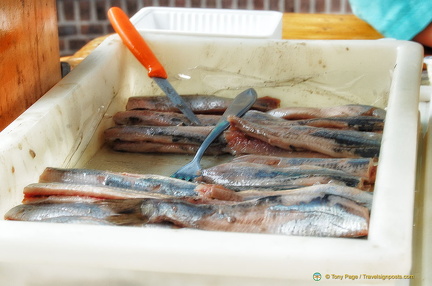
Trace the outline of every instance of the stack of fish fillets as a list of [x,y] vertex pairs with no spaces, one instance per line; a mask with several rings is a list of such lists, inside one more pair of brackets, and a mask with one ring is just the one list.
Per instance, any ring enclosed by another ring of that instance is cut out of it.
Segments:
[[[201,126],[190,126],[190,121],[175,107],[171,103],[167,97],[159,96],[155,96],[133,97],[129,98],[125,111],[118,112],[113,119],[117,126],[111,128],[105,131],[105,138],[107,142],[114,150],[132,152],[151,152],[164,153],[195,154],[200,145],[232,101],[232,99],[213,96],[192,95],[183,97],[190,106],[202,124]],[[271,110],[279,106],[279,100],[271,97],[258,98],[252,109],[263,111]],[[211,154],[216,155],[225,153],[229,153],[226,140],[221,135],[207,150],[207,154]]]
[[[235,156],[232,161],[203,170],[194,183],[159,175],[118,173],[94,170],[47,168],[41,176],[40,181],[25,188],[23,204],[16,206],[5,215],[5,219],[34,221],[139,226],[159,226],[208,230],[314,236],[352,237],[367,236],[372,197],[385,114],[382,109],[360,105],[350,105],[325,108],[279,108],[279,100],[268,97],[259,99],[252,109],[242,117],[229,117],[230,126],[209,149],[207,154],[231,154]],[[120,111],[114,116],[115,126],[105,131],[105,137],[109,146],[118,151],[193,154],[230,103],[230,99],[208,96],[185,96],[203,125],[190,127],[186,118],[163,96],[129,98],[126,111]]]
[[119,173],[93,170],[47,168],[41,176],[39,183],[28,185],[24,190],[23,204],[17,206],[6,212],[5,219],[12,220],[84,224],[134,226],[155,226],[179,228],[190,228],[204,230],[313,236],[350,237],[362,237],[368,234],[369,217],[373,194],[355,188],[332,184],[321,184],[289,190],[251,190],[236,192],[219,185],[194,183],[162,176]]
[[[384,123],[385,111],[375,107],[360,105],[349,105],[326,108],[280,108],[278,99],[264,97],[258,99],[257,103],[241,118],[233,116],[229,117],[230,128],[213,143],[208,150],[207,154],[216,154],[230,153],[234,155],[247,154],[252,154],[306,157],[345,157],[349,158],[366,157],[378,157],[381,143],[381,135]],[[126,111],[119,112],[114,116],[115,126],[105,131],[105,138],[107,142],[114,150],[130,152],[151,152],[189,154],[194,154],[200,145],[231,101],[231,99],[209,96],[198,96],[184,96],[203,124],[202,126],[190,126],[186,118],[164,97],[134,97],[129,99]]]

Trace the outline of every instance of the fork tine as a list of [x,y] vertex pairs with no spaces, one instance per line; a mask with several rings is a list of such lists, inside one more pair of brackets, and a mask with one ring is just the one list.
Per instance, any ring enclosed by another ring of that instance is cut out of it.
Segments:
[[170,176],[172,177],[188,181],[192,181],[198,176],[197,174],[198,172],[201,168],[199,164],[199,161],[195,160],[193,160],[181,168],[173,174]]
[[195,179],[193,177],[189,176],[187,176],[183,175],[182,179],[186,181],[189,181],[191,182]]
[[180,173],[176,173],[172,175],[171,176],[171,177],[183,180],[192,182],[197,176],[191,176],[190,174]]
[[212,131],[208,135],[203,142],[199,148],[192,161],[181,168],[170,177],[172,177],[190,181],[199,176],[196,174],[201,170],[200,161],[205,151],[214,140],[228,127],[229,123],[226,118],[230,115],[242,116],[253,104],[257,100],[257,95],[254,89],[250,88],[237,95],[231,104],[224,113]]

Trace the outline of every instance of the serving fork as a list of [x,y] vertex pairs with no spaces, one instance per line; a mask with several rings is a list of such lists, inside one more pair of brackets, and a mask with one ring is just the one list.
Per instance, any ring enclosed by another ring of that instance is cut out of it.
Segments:
[[229,125],[227,119],[229,115],[241,116],[248,111],[255,102],[257,98],[257,93],[253,88],[249,88],[236,96],[232,103],[231,103],[215,126],[205,139],[199,148],[193,159],[189,163],[182,167],[170,176],[172,177],[184,180],[191,181],[198,177],[198,173],[201,169],[200,161],[206,150],[209,146]]

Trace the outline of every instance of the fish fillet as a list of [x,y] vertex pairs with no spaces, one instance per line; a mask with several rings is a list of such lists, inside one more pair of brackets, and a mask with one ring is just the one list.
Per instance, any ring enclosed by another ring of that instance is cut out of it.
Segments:
[[279,156],[286,157],[328,157],[330,156],[321,153],[305,150],[301,148],[296,148],[295,149],[293,145],[290,149],[284,149],[270,144],[262,140],[252,137],[247,136],[244,132],[231,128],[224,132],[224,137],[227,143],[226,151],[234,155],[252,154],[269,155]]
[[114,207],[117,211],[127,213],[124,215],[117,215],[109,218],[110,222],[122,225],[137,225],[141,220],[149,224],[170,223],[176,226],[203,230],[237,232],[260,233],[305,236],[338,237],[360,237],[368,235],[369,210],[351,200],[336,195],[326,194],[321,196],[309,197],[296,200],[282,196],[276,196],[264,197],[248,201],[221,205],[193,204],[177,200],[164,200],[146,199],[136,202],[136,207],[123,210],[121,201]]
[[288,150],[299,148],[321,153],[333,157],[346,157],[350,158],[369,157],[378,157],[381,143],[382,135],[378,133],[347,130],[338,130],[306,126],[295,126],[285,127],[270,125],[263,125],[255,123],[233,116],[228,116],[231,127],[244,132],[247,136],[256,138],[277,147]]
[[[182,95],[182,97],[187,104],[191,107],[192,111],[196,113],[213,114],[222,114],[232,102],[234,99],[210,95]],[[140,96],[136,97],[130,97],[127,103],[126,110],[140,109],[161,111],[180,112],[166,96]],[[259,97],[251,108],[263,111],[267,111],[279,107],[280,101],[279,99],[266,96],[266,97]]]
[[49,167],[44,170],[39,179],[39,183],[27,185],[24,190],[25,197],[46,196],[54,195],[61,196],[75,196],[111,199],[151,197],[162,198],[171,197],[187,198],[192,200],[199,199],[238,200],[239,198],[236,193],[219,185],[209,184],[203,185],[165,176],[149,174],[142,174],[120,173],[88,169],[66,169]]
[[275,167],[287,167],[303,165],[311,165],[343,171],[349,174],[362,177],[367,181],[371,183],[375,182],[377,164],[376,160],[372,158],[291,158],[275,156],[257,155],[245,155],[239,156],[233,158],[232,162],[246,162],[269,165]]
[[227,162],[229,163],[220,164],[213,167],[202,170],[200,175],[196,180],[197,182],[222,185],[227,188],[238,191],[252,189],[265,189],[280,190],[318,184],[336,184],[359,188],[363,188],[365,182],[361,177],[348,174],[342,171],[319,167],[305,165],[286,167],[275,167],[268,165],[245,162]]
[[326,128],[354,130],[372,132],[382,132],[384,125],[384,119],[382,118],[371,116],[345,116],[325,117],[296,120],[283,119],[272,115],[268,113],[253,110],[249,110],[242,118],[249,121],[264,125],[274,125],[285,126],[302,125]]
[[351,105],[335,106],[322,108],[308,107],[286,107],[276,108],[267,112],[271,115],[282,118],[287,119],[304,119],[324,117],[330,117],[353,116],[374,116],[384,118],[386,113],[383,109],[372,106],[366,105],[359,105],[353,104]]
[[[127,111],[121,111],[116,113],[113,117],[114,122],[119,125],[139,125],[162,126],[181,126],[190,125],[190,121],[188,120],[186,116],[180,113],[172,112],[164,112],[149,110],[129,110]],[[199,119],[202,126],[213,126],[217,123],[221,116],[220,115],[202,114],[198,114],[197,117]]]

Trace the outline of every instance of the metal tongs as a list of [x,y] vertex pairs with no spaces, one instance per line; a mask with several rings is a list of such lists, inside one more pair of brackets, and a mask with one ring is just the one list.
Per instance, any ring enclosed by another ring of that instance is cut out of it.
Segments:
[[169,98],[171,101],[193,124],[200,125],[200,122],[190,107],[176,91],[167,79],[167,73],[150,48],[134,26],[130,21],[128,16],[118,7],[111,7],[108,12],[108,17],[114,29],[119,35],[123,42],[138,60],[148,71],[148,76],[152,78]]

